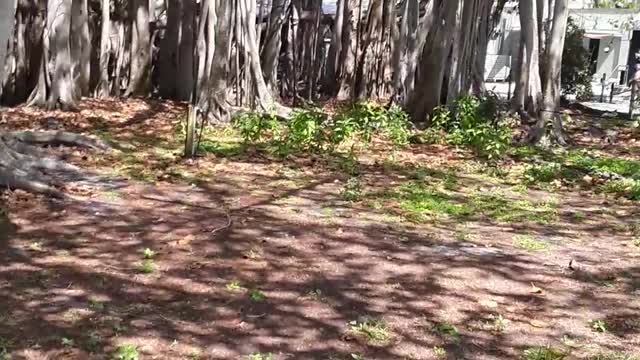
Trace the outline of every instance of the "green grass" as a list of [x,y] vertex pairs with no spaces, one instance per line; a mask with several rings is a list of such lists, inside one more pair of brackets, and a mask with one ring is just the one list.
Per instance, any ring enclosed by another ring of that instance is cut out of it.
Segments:
[[439,359],[443,359],[447,357],[447,351],[442,347],[435,346],[437,347],[433,347],[432,351],[433,351],[434,356]]
[[537,346],[533,347],[530,347],[523,351],[523,360],[560,360],[565,359],[567,355],[562,351],[549,346]]
[[144,274],[150,274],[154,272],[156,268],[156,267],[155,263],[153,259],[145,259],[139,266],[139,271]]
[[247,356],[247,360],[272,360],[274,359],[272,354],[270,353],[263,353],[255,352],[257,353],[253,353]]
[[600,320],[592,320],[590,323],[591,327],[593,331],[601,333],[605,333],[609,331],[609,326],[605,320],[598,319]]
[[534,222],[540,224],[548,224],[556,221],[558,217],[557,202],[551,201],[534,202],[524,199],[514,199],[499,193],[489,194],[474,193],[469,195],[457,193],[444,192],[422,182],[416,181],[409,181],[390,189],[370,195],[376,200],[384,199],[395,202],[402,212],[404,217],[410,220],[416,219],[421,220],[424,216],[449,217],[461,219],[478,218],[486,218],[501,222],[511,223],[528,222]]
[[121,345],[116,348],[111,355],[110,360],[138,360],[139,358],[138,348],[136,346],[129,344],[124,344],[126,345]]
[[532,237],[528,235],[515,235],[513,241],[514,239],[514,245],[518,248],[528,251],[533,252],[538,252],[545,251],[549,249],[549,244],[543,241],[537,240]]
[[234,280],[230,282],[225,286],[227,290],[232,291],[240,291],[244,289],[239,281]]
[[155,257],[156,253],[152,250],[149,248],[145,248],[143,251],[143,257],[146,259],[152,259]]
[[391,334],[388,326],[384,320],[372,318],[369,318],[361,321],[351,321],[349,324],[349,332],[355,335],[361,336],[371,343],[383,343],[390,339]]
[[266,296],[261,290],[257,289],[254,288],[249,291],[249,296],[252,301],[257,302],[261,302],[265,300],[266,300]]
[[362,199],[363,188],[361,180],[357,177],[350,177],[347,181],[342,188],[340,194],[341,198],[347,201],[358,201]]
[[443,323],[439,323],[435,325],[433,329],[436,334],[445,339],[452,342],[456,343],[460,342],[461,337],[458,329],[455,325],[444,322]]
[[501,333],[505,331],[509,322],[509,320],[505,319],[502,315],[498,314],[499,315],[493,315],[491,316],[492,320],[492,330],[495,332]]
[[638,237],[634,237],[633,241],[632,239],[632,243],[635,247],[639,247],[640,249],[640,236],[636,236]]

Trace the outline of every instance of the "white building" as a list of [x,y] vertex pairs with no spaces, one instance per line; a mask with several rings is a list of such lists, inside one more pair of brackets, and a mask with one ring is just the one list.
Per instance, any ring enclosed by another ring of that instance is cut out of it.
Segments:
[[[570,14],[575,23],[585,30],[584,47],[591,51],[592,71],[594,81],[599,81],[604,77],[607,84],[625,85],[630,76],[629,69],[633,69],[638,60],[635,55],[640,49],[640,13],[625,9],[596,9],[591,7],[592,0],[573,0],[570,4],[571,9]],[[517,1],[509,1],[505,7],[495,38],[489,44],[485,73],[486,80],[506,80],[517,62],[518,50],[520,39],[520,26]]]

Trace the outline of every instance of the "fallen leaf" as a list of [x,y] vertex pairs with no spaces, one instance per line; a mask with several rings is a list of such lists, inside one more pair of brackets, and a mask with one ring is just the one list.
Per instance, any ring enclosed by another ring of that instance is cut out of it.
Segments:
[[531,284],[531,288],[529,292],[533,294],[543,294],[544,290],[540,288],[534,285],[536,284],[532,283]]
[[548,327],[548,323],[545,322],[540,320],[537,320],[533,319],[535,320],[530,320],[529,323],[531,325],[538,328],[544,328]]

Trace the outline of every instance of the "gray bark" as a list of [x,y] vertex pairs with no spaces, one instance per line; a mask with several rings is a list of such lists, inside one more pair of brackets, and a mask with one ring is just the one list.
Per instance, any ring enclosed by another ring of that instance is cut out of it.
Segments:
[[276,87],[277,79],[277,69],[278,59],[281,48],[281,39],[282,29],[285,19],[286,8],[288,5],[288,0],[273,0],[272,7],[269,16],[269,25],[266,30],[266,34],[261,53],[261,58],[262,68],[267,86],[273,94]]
[[78,96],[88,95],[89,90],[91,55],[90,39],[88,19],[88,15],[87,0],[72,0],[71,30],[70,37],[70,45],[72,61],[72,72],[74,82]]
[[561,145],[566,145],[567,143],[563,129],[561,118],[557,112],[559,106],[561,91],[561,75],[562,55],[564,47],[569,10],[568,7],[568,0],[555,0],[555,5],[553,13],[553,21],[549,36],[549,45],[544,55],[546,67],[545,75],[544,100],[543,109],[530,137],[533,142],[539,142],[545,134],[546,124],[552,123],[553,139]]
[[111,31],[110,8],[110,0],[102,0],[101,9],[101,25],[100,48],[99,63],[100,73],[99,84],[98,82],[97,93],[98,97],[104,98],[109,96],[109,71],[110,49],[111,43],[110,39]]
[[434,18],[439,20],[434,22],[432,28],[428,35],[419,61],[420,65],[417,70],[415,87],[416,85],[416,90],[410,103],[409,110],[414,120],[420,122],[428,121],[429,118],[434,109],[441,103],[441,97],[445,71],[447,68],[447,59],[451,48],[452,38],[451,34],[454,27],[459,3],[458,1],[440,0],[432,0],[434,3]]
[[11,37],[13,33],[15,9],[16,9],[16,0],[5,0],[0,2],[0,82],[1,84],[4,77],[4,67],[8,41]]
[[124,96],[129,96],[133,95],[140,96],[147,96],[150,88],[151,49],[149,23],[149,4],[148,0],[130,0],[132,7],[133,21],[131,25],[132,29],[131,51],[130,52],[131,59],[128,89]]

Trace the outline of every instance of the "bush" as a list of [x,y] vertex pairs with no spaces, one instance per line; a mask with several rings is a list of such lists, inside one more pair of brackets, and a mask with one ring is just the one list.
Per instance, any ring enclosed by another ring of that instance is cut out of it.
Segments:
[[432,125],[435,129],[444,131],[447,142],[454,145],[463,145],[469,147],[480,156],[490,159],[496,159],[502,157],[508,149],[511,141],[511,129],[498,117],[497,102],[493,97],[482,99],[472,96],[464,96],[456,101],[451,108],[441,106],[435,109],[432,119]]
[[245,143],[258,143],[268,141],[277,147],[277,152],[285,156],[292,151],[305,152],[318,152],[332,150],[347,140],[353,138],[366,143],[370,142],[375,134],[391,141],[394,145],[401,146],[409,144],[410,126],[407,115],[399,108],[394,106],[389,109],[373,103],[359,103],[341,112],[331,119],[319,109],[315,108],[296,111],[288,121],[280,122],[275,115],[268,115],[248,113],[238,117],[234,122],[234,126],[239,132]]
[[562,57],[561,78],[562,95],[575,94],[578,100],[589,100],[593,95],[591,83],[590,62],[590,55],[588,50],[584,48],[583,43],[584,35],[585,31],[577,25],[573,19],[569,18],[564,49]]

